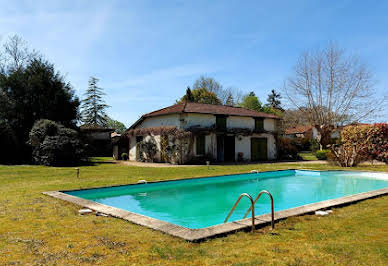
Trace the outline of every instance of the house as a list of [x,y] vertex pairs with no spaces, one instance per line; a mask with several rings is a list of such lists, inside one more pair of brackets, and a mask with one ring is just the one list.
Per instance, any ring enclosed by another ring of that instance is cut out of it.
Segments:
[[83,138],[88,145],[88,151],[91,156],[111,156],[112,150],[111,133],[115,130],[110,128],[105,128],[101,126],[93,124],[85,124],[80,126],[80,133]]
[[271,160],[276,159],[277,153],[276,145],[277,123],[280,119],[278,116],[237,107],[186,102],[174,105],[142,115],[121,137],[128,138],[128,148],[129,160],[138,160],[179,163],[185,163],[198,160],[209,160],[221,162]]
[[290,138],[306,138],[311,140],[312,139],[317,139],[318,134],[319,134],[316,128],[310,125],[308,126],[298,126],[286,129],[285,132],[285,137]]

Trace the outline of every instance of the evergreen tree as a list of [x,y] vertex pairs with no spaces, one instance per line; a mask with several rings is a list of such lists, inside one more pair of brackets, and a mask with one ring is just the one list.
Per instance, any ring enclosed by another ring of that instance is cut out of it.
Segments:
[[273,89],[272,89],[270,94],[268,95],[267,102],[266,106],[271,107],[274,109],[277,109],[283,111],[283,108],[281,106],[281,100],[280,102],[281,97],[280,93],[275,93],[277,92]]
[[188,102],[194,102],[194,97],[191,90],[189,86],[188,86],[186,91],[185,100]]
[[105,94],[103,91],[103,89],[97,86],[98,79],[94,77],[90,77],[88,89],[84,95],[86,97],[82,100],[81,113],[81,121],[86,124],[92,124],[102,126],[104,127],[107,126],[108,120],[105,110],[109,107],[102,98]]

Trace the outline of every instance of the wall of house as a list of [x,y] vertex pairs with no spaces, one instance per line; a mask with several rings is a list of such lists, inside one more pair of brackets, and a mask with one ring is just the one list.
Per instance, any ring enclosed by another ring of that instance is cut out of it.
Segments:
[[244,160],[250,161],[251,159],[251,138],[267,138],[267,156],[269,160],[273,160],[276,159],[277,154],[276,143],[275,137],[271,134],[267,134],[262,133],[264,134],[254,134],[251,136],[236,136],[235,145],[235,151],[236,155],[235,159],[237,160],[237,155],[240,151],[243,155]]
[[132,161],[136,161],[136,137],[133,136],[129,138],[129,160]]
[[[137,147],[136,138],[135,136],[131,137],[130,136],[129,145],[129,160],[134,161],[135,161],[138,159],[139,155],[137,151]],[[155,156],[155,161],[159,161],[161,160],[161,156],[160,149],[161,151],[160,139],[161,141],[160,135],[155,135],[157,136],[145,136],[143,140],[147,141],[151,141],[152,138],[157,147],[157,152]]]
[[[205,149],[206,155],[209,155],[216,159],[217,155],[217,138],[215,133],[210,133],[212,134],[205,135]],[[197,148],[196,142],[197,140],[195,136],[194,139],[193,152],[194,156],[197,156],[197,151],[196,146]]]
[[147,118],[136,127],[137,128],[148,128],[153,127],[170,126],[174,126],[178,127],[180,126],[179,115],[177,114],[168,114],[170,115],[166,115],[154,117],[149,117]]
[[181,126],[184,128],[188,128],[197,126],[204,127],[210,127],[216,124],[216,118],[214,115],[208,114],[202,114],[188,113],[190,114],[185,114],[181,115]]
[[[251,117],[250,117],[228,116],[227,120],[227,128],[247,128],[253,130],[255,127],[255,119]],[[269,131],[275,131],[276,127],[276,121],[275,119],[265,118],[264,121],[264,130]]]
[[277,120],[269,118],[265,118],[264,121],[264,130],[269,131],[275,131],[276,129],[276,122]]
[[[136,127],[139,128],[169,126],[175,126],[183,128],[188,128],[198,126],[203,128],[206,127],[211,127],[215,125],[216,121],[215,115],[207,114],[174,114],[148,118]],[[271,133],[266,134],[254,134],[251,136],[236,136],[235,143],[235,158],[237,161],[237,154],[242,151],[243,155],[243,159],[250,161],[251,157],[251,137],[263,137],[267,138],[268,148],[267,146],[268,153],[267,155],[269,160],[276,159],[276,147],[275,138]],[[250,117],[228,116],[227,121],[227,128],[243,128],[254,129],[255,125],[255,120]],[[214,132],[205,136],[205,146],[206,154],[209,154],[215,158],[217,158],[217,136]],[[136,161],[138,156],[136,149],[136,137],[130,137],[129,144],[129,160]],[[276,120],[264,118],[264,129],[267,131],[274,131],[276,128]],[[157,145],[158,152],[156,156],[156,160],[160,161],[160,136],[155,136],[154,139]],[[194,136],[193,151],[192,155],[196,156],[196,139]],[[144,140],[148,140],[152,137],[148,136]]]

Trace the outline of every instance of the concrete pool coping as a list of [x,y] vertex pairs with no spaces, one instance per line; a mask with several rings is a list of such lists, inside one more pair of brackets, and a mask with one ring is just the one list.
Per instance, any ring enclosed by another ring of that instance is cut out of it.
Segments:
[[[123,219],[127,221],[169,234],[191,242],[198,242],[207,239],[241,230],[246,230],[251,228],[253,219],[249,218],[199,229],[192,229],[181,226],[146,216],[96,202],[67,194],[60,191],[48,191],[43,194],[72,203],[110,216]],[[290,217],[311,213],[321,209],[336,207],[353,203],[363,200],[388,194],[388,187],[380,189],[356,194],[339,198],[332,199],[275,212],[275,222]],[[271,221],[271,213],[255,216],[255,227],[268,225]]]

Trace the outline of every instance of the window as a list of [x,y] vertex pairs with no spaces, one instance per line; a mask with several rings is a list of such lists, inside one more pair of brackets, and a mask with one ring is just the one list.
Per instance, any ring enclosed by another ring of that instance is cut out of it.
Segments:
[[205,136],[203,135],[201,135],[196,137],[196,154],[199,155],[205,155]]
[[216,116],[216,128],[219,129],[226,129],[226,118],[227,120],[226,116]]
[[262,118],[255,118],[255,131],[263,131],[264,129],[264,119]]

